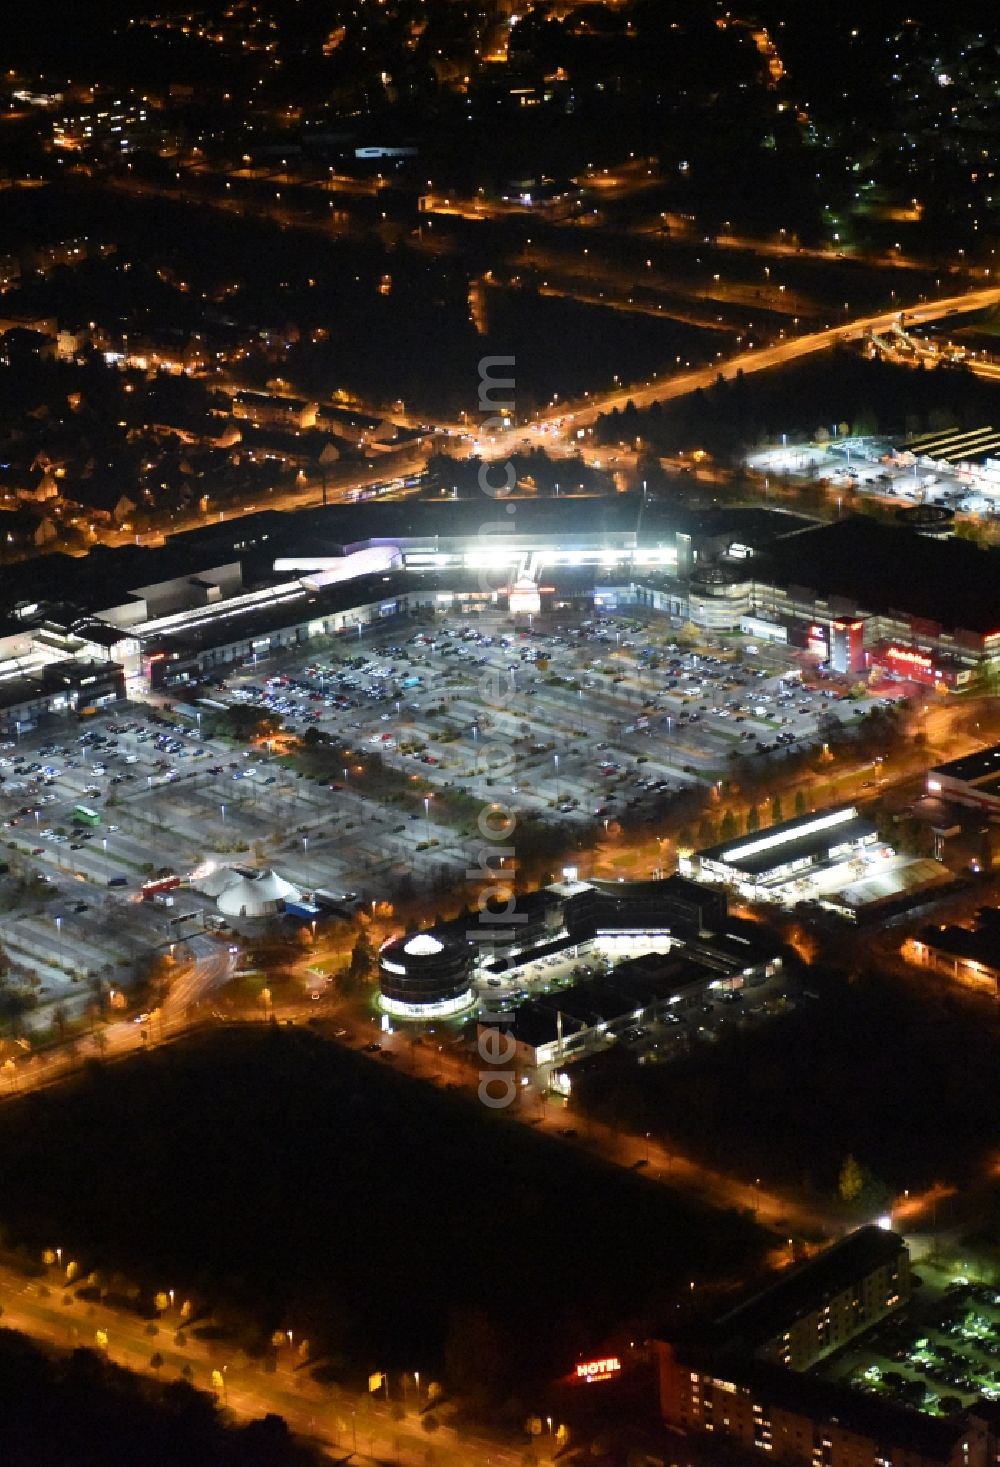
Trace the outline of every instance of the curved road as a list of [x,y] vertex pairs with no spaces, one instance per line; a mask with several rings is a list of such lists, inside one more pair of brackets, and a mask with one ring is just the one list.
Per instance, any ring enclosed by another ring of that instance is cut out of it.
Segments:
[[637,408],[681,396],[712,385],[720,375],[728,380],[741,372],[747,374],[782,365],[839,344],[890,328],[902,314],[908,325],[925,324],[976,311],[1000,304],[1000,287],[991,286],[907,307],[903,306],[794,338],[787,339],[771,346],[747,350],[729,358],[695,370],[618,389],[589,398],[582,402],[549,410],[528,424],[508,430],[507,436],[539,435],[541,441],[552,423],[571,419],[574,430],[595,420],[597,416],[617,408],[623,409],[630,400]]

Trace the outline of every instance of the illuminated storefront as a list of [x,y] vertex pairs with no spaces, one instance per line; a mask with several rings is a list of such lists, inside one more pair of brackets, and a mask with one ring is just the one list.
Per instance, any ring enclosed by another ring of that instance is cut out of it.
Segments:
[[869,654],[869,664],[897,680],[910,681],[933,687],[942,686],[951,689],[959,689],[966,686],[972,679],[972,669],[933,655],[927,651],[901,646],[896,643],[882,643]]

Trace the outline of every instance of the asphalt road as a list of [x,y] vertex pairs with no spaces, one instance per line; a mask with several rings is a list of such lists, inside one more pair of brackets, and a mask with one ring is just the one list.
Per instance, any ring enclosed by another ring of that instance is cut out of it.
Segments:
[[747,374],[782,365],[870,333],[889,329],[902,312],[908,325],[922,324],[984,309],[1000,302],[1000,288],[988,287],[861,317],[837,326],[782,341],[775,345],[746,351],[699,369],[589,397],[585,402],[548,411],[530,424],[509,430],[508,435],[528,436],[538,446],[543,445],[547,422],[571,418],[573,430],[593,422],[597,416],[616,408],[623,409],[630,400],[637,408],[688,394],[698,389],[711,386],[719,375],[728,379],[740,372]]
[[[60,1286],[61,1273],[70,1260],[62,1259],[40,1279],[30,1279],[0,1266],[0,1299],[3,1327],[17,1330],[43,1344],[69,1349],[87,1347],[102,1350],[114,1364],[163,1380],[180,1378],[185,1371],[194,1387],[212,1393],[237,1421],[248,1421],[272,1412],[284,1417],[292,1430],[321,1447],[334,1460],[360,1464],[390,1462],[403,1467],[424,1467],[432,1439],[437,1467],[514,1467],[521,1460],[523,1445],[494,1443],[470,1433],[460,1433],[447,1424],[448,1407],[434,1413],[441,1423],[433,1435],[424,1430],[417,1409],[418,1387],[409,1376],[406,1416],[400,1421],[392,1420],[389,1404],[380,1395],[370,1396],[318,1384],[293,1343],[279,1351],[276,1369],[269,1374],[235,1350],[216,1341],[200,1339],[196,1331],[207,1319],[183,1323],[178,1299],[152,1323],[136,1315],[79,1299],[73,1287]],[[155,1354],[163,1361],[155,1370],[151,1362]],[[394,1398],[402,1382],[393,1381]]]

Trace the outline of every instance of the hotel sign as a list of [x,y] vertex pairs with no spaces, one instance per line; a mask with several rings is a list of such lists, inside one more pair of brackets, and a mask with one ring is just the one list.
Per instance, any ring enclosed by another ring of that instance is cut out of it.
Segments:
[[601,1381],[612,1379],[622,1371],[621,1363],[619,1357],[611,1357],[603,1359],[595,1360],[577,1364],[576,1373],[578,1379],[588,1382]]

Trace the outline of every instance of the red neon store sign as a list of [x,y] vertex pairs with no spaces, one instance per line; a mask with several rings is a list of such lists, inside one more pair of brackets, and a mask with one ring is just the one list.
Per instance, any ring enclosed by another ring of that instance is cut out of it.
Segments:
[[929,656],[905,649],[890,647],[886,653],[889,660],[908,663],[925,670],[932,670],[933,666],[932,660]]

